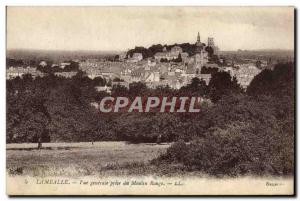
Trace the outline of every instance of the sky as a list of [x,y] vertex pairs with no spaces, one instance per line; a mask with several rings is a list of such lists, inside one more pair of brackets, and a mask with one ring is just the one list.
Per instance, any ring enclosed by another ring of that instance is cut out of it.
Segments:
[[215,43],[222,50],[234,50],[241,49],[245,50],[264,49],[294,49],[294,7],[7,7],[7,49],[76,50],[124,51],[137,46],[149,47],[153,44],[195,43],[197,34],[200,31],[201,42],[207,43],[207,37],[214,37]]

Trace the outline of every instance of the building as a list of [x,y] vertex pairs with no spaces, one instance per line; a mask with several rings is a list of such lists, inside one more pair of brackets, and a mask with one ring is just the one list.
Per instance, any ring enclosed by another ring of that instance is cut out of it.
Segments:
[[93,79],[97,77],[102,77],[106,79],[113,79],[117,77],[120,77],[120,74],[124,68],[124,62],[116,62],[104,61],[100,61],[92,59],[90,59],[79,63],[79,69],[85,72],[90,79]]
[[109,94],[111,94],[111,91],[112,87],[109,87],[105,85],[106,86],[96,86],[95,89],[97,92],[105,92]]
[[200,39],[200,33],[198,32],[196,44],[195,44],[197,47],[197,51],[201,50],[199,49],[202,48],[203,44]]
[[87,73],[87,76],[91,79],[93,80],[94,79],[98,77],[102,77],[102,73],[98,71],[94,71],[94,72]]
[[70,66],[72,64],[68,62],[63,62],[61,63],[60,64],[60,68],[64,69],[66,66]]
[[79,63],[79,69],[83,70],[84,71],[85,71],[91,68],[101,68],[103,66],[103,62],[98,61],[98,60],[93,59],[90,59],[83,61]]
[[47,66],[47,62],[45,61],[41,61],[39,65],[43,67],[46,67]]
[[129,88],[129,83],[124,81],[113,81],[112,83],[112,87],[117,86],[122,86],[127,88],[128,90]]
[[165,47],[163,52],[157,52],[154,56],[155,60],[160,61],[162,60],[160,59],[167,59],[165,60],[170,61],[176,59],[183,54],[184,57],[188,56],[188,54],[183,52],[182,48],[181,47],[176,45],[177,46],[172,47],[170,51],[166,51]]
[[128,59],[127,62],[135,63],[140,61],[143,60],[143,56],[142,53],[134,53],[131,58]]
[[255,76],[261,72],[260,68],[259,70],[255,65],[243,64],[245,65],[240,65],[239,69],[234,71],[233,73],[237,80],[238,84],[240,84],[243,89],[246,89],[249,85]]
[[199,73],[201,72],[201,68],[208,63],[208,53],[205,51],[201,51],[203,52],[198,53],[193,56],[194,58],[196,71]]
[[74,77],[77,73],[76,71],[71,71],[69,72],[55,72],[54,75],[60,77],[66,78],[70,78]]
[[169,60],[168,57],[168,52],[157,52],[154,56],[154,57],[157,61],[161,61],[163,59]]
[[126,52],[123,52],[117,56],[119,56],[119,61],[124,61],[125,60],[127,55]]
[[210,37],[208,37],[208,41],[207,46],[212,47],[216,46],[214,44],[214,38]]
[[146,72],[145,73],[145,78],[144,76],[145,82],[159,82],[160,80],[160,73],[158,72],[154,72],[148,71]]
[[9,79],[13,79],[17,77],[23,78],[22,77],[27,74],[28,74],[32,76],[34,78],[39,77],[43,77],[44,75],[45,74],[37,70],[37,68],[28,66],[26,67],[9,67],[6,71],[6,79],[11,80]]
[[173,46],[168,54],[168,58],[169,56],[168,60],[175,59],[177,59],[180,53],[181,54],[183,52],[181,47],[179,46],[174,46],[174,48]]
[[51,66],[52,68],[59,67],[59,65],[57,64],[52,64]]
[[197,40],[195,44],[196,46],[196,54],[193,56],[194,60],[194,65],[196,73],[196,74],[200,74],[201,70],[201,69],[204,65],[208,63],[208,53],[205,49],[205,44],[201,42],[200,38],[200,34],[198,31]]
[[208,41],[207,46],[212,48],[214,53],[214,55],[218,55],[219,51],[219,48],[215,45],[214,38],[210,37],[208,37]]
[[186,62],[189,56],[190,55],[186,52],[181,52],[183,53],[180,53],[182,60],[184,63]]
[[106,80],[110,80],[108,79],[112,80],[116,78],[119,78],[120,76],[120,75],[110,71],[103,71],[105,72],[101,72],[99,77],[105,78]]

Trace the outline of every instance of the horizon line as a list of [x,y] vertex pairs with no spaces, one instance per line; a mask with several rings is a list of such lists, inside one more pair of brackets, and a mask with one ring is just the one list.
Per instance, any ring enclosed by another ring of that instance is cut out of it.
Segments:
[[[21,48],[9,48],[11,49],[6,48],[6,52],[9,51],[46,51],[56,51],[73,52],[83,51],[88,52],[127,52],[128,50],[135,49],[133,48],[129,48],[126,50],[105,50],[83,49],[72,49],[74,50],[66,49],[39,49]],[[272,50],[289,51],[294,51],[294,49],[276,48],[265,48],[263,49],[241,49],[223,50],[219,50],[220,52],[231,51],[240,51],[238,50],[245,51],[267,51]],[[141,47],[139,46],[134,46],[137,47]]]

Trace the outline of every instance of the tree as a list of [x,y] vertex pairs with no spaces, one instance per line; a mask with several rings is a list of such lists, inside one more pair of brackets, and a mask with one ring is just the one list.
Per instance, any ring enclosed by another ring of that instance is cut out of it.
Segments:
[[55,141],[85,141],[89,139],[92,134],[94,129],[93,122],[95,118],[93,114],[92,109],[89,105],[89,102],[82,96],[82,92],[79,86],[70,83],[52,89],[49,95],[49,97],[45,105],[51,117],[51,121],[48,126],[50,137]]
[[62,70],[65,71],[78,71],[79,69],[79,63],[71,60],[72,61],[69,61],[67,62],[71,64],[69,65],[68,65]]
[[218,68],[212,67],[214,68],[206,67],[205,66],[201,68],[201,74],[213,74],[218,72],[220,70]]
[[271,70],[264,70],[260,73],[254,77],[247,89],[247,94],[252,95],[250,96],[270,95],[279,97],[281,96],[285,96],[294,97],[294,93],[295,81],[294,77],[295,75],[294,63],[289,63],[285,64],[280,64],[276,65],[273,71]]
[[[143,58],[147,58],[152,57],[157,53],[159,52],[163,52],[164,47],[169,51],[172,47],[176,46],[180,46],[182,48],[183,52],[186,52],[191,56],[195,54],[196,46],[195,44],[186,43],[182,43],[182,44],[163,45],[159,44],[150,46],[149,48],[141,47],[136,47],[133,49],[131,49],[127,52],[126,57],[126,58],[133,57],[131,56],[135,53],[142,53],[143,57]],[[166,62],[164,59],[162,62]]]
[[119,61],[120,60],[120,56],[119,55],[115,55],[113,60],[115,61]]
[[[153,161],[159,164],[164,163],[168,164],[173,163],[177,165],[181,163],[186,170],[198,170],[214,176],[235,175],[288,175],[293,174],[294,169],[294,134],[292,108],[285,105],[286,100],[271,96],[264,96],[254,97],[243,94],[226,95],[206,112],[202,113],[200,118],[196,122],[202,126],[202,135],[197,135],[190,137],[187,144],[182,141],[174,144],[167,150],[166,154],[161,155],[158,160]],[[201,129],[198,129],[196,133],[200,133]],[[284,113],[280,112],[285,109]]]
[[141,96],[147,92],[147,87],[145,83],[139,82],[132,82],[134,83],[130,83],[129,86],[129,94],[128,94],[131,98],[135,98],[137,96]]
[[107,83],[106,79],[105,79],[101,77],[97,77],[92,80],[93,84],[93,86],[105,86]]
[[160,62],[164,63],[169,62],[168,59],[164,58],[162,58],[161,57]]
[[185,86],[181,87],[180,91],[179,89],[179,94],[182,96],[197,96],[201,97],[209,95],[208,94],[208,88],[205,81],[199,79],[199,78],[196,77],[192,79],[191,83]]
[[123,82],[124,80],[120,78],[117,77],[113,79],[113,82]]
[[215,103],[216,102],[222,98],[222,96],[235,93],[242,93],[242,90],[235,77],[231,78],[230,74],[226,72],[217,72],[219,73],[212,74],[212,77],[208,86],[209,90],[209,95],[213,103],[214,102]]
[[50,140],[49,137],[47,127],[51,119],[45,107],[45,101],[47,96],[47,92],[38,88],[32,87],[35,85],[30,85],[27,83],[30,87],[30,89],[27,85],[26,90],[19,90],[17,94],[16,91],[12,91],[8,92],[7,103],[7,142],[34,142],[38,143],[38,148],[42,148],[42,143]]
[[120,96],[122,97],[126,97],[128,94],[128,90],[125,86],[119,85],[114,85],[112,88],[111,92],[112,96],[116,97]]

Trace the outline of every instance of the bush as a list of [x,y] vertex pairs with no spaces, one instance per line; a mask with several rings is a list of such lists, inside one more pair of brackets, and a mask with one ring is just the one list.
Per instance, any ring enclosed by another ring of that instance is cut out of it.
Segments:
[[261,128],[259,129],[254,125],[250,123],[234,122],[226,127],[225,129],[213,128],[210,130],[210,134],[203,138],[195,140],[188,144],[186,144],[182,141],[175,143],[168,149],[166,153],[159,157],[157,161],[172,163],[181,163],[185,166],[187,170],[199,170],[214,176],[227,175],[231,176],[236,175],[254,174],[257,175],[285,175],[293,173],[293,138],[280,133],[280,129],[276,128]]
[[158,161],[161,160],[165,160],[169,162],[175,161],[183,163],[187,154],[188,154],[188,146],[183,140],[179,140],[170,146],[170,148],[168,148],[167,153],[160,156]]
[[187,170],[194,171],[192,170],[201,171],[214,176],[227,175],[247,175],[251,174],[258,175],[285,175],[292,174],[294,170],[294,119],[293,100],[286,97],[278,98],[267,96],[263,96],[255,98],[243,95],[225,97],[215,105],[204,113],[202,118],[198,117],[199,130],[205,131],[201,135],[197,134],[186,144],[182,141],[173,144],[167,151],[154,162],[157,164],[161,163],[174,164],[182,164]]

